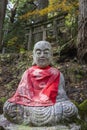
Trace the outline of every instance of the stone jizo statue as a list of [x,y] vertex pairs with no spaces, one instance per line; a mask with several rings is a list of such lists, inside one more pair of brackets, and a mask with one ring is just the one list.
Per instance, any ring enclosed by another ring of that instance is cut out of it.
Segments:
[[61,122],[68,121],[74,117],[77,117],[78,113],[78,111],[76,107],[68,98],[64,89],[65,83],[63,75],[59,70],[53,67],[52,66],[52,49],[50,43],[46,41],[40,41],[35,44],[33,52],[33,63],[32,67],[26,70],[23,75],[15,94],[14,94],[12,98],[8,99],[4,105],[3,112],[4,110],[4,116],[10,121],[14,123],[20,124],[31,125],[31,124],[35,126],[54,125],[55,125]]

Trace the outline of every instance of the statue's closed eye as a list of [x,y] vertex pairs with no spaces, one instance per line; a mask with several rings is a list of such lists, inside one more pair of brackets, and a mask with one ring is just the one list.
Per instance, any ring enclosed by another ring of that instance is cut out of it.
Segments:
[[37,49],[39,50],[36,50],[36,54],[40,55],[43,51],[44,54],[48,54],[49,53],[49,49],[41,50]]

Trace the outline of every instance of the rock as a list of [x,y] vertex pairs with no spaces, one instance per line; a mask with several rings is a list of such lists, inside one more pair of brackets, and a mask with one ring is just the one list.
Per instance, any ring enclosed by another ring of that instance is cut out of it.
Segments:
[[76,125],[75,123],[71,124],[70,125],[70,130],[81,130],[81,126],[80,125]]

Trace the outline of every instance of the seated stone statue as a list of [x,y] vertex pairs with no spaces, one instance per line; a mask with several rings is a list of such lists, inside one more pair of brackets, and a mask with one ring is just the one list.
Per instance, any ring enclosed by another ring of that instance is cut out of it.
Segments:
[[22,124],[38,126],[51,125],[55,125],[58,123],[66,121],[64,120],[68,121],[73,117],[77,117],[78,113],[78,111],[76,107],[68,98],[64,89],[65,83],[63,75],[57,68],[52,67],[52,49],[50,43],[46,41],[40,41],[35,44],[33,52],[33,63],[32,67],[31,67],[25,71],[20,82],[15,94],[14,94],[12,98],[8,99],[5,103],[3,108],[4,116],[10,121],[18,124]]

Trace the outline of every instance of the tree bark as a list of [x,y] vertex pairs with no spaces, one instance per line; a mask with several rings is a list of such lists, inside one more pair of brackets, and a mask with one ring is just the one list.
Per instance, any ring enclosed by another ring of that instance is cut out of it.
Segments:
[[13,23],[14,23],[14,19],[16,14],[16,12],[19,2],[19,0],[17,0],[14,5],[12,9],[11,7],[11,11],[10,22]]
[[87,0],[79,0],[79,11],[78,26],[78,59],[80,63],[87,63]]
[[[48,7],[49,1],[50,0],[37,0],[36,5],[37,5],[37,9],[40,10],[45,8]],[[34,37],[35,40],[32,41],[32,44],[34,41],[34,44],[39,41],[45,39],[46,35],[45,37],[45,32],[40,32],[34,35]],[[35,21],[35,23],[39,23],[47,20],[47,14],[43,16],[36,16]],[[41,30],[41,27],[39,27],[38,30]],[[43,27],[42,26],[42,28],[43,28]],[[37,29],[36,28],[36,30],[37,30]],[[43,38],[43,36],[44,36],[44,37]]]
[[37,6],[39,10],[44,8],[48,6],[49,3],[48,0],[37,0],[38,6]]
[[[50,0],[37,0],[37,9],[40,10],[45,8],[48,7],[49,1]],[[45,16],[38,16],[36,22],[39,22],[47,20],[47,15],[43,15]]]
[[8,0],[0,0],[0,52],[2,49],[3,44],[2,46],[2,44],[3,30],[3,25],[6,11],[7,1]]

